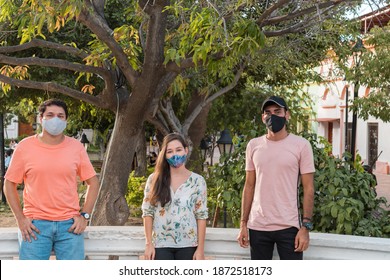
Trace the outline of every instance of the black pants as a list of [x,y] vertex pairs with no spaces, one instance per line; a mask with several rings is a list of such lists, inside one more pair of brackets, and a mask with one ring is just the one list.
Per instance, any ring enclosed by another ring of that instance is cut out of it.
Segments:
[[197,247],[186,247],[182,248],[156,248],[155,251],[155,260],[192,260]]
[[293,227],[285,229],[274,231],[263,231],[249,230],[249,235],[251,258],[253,260],[271,260],[273,256],[274,247],[275,243],[276,243],[279,256],[281,260],[303,260],[303,252],[294,252],[295,248],[294,249],[295,238],[299,229]]

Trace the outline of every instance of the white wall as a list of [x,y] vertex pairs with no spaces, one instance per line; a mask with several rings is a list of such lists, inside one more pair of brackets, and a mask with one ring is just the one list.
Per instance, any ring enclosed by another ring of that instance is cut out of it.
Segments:
[[383,151],[381,155],[378,160],[379,161],[386,162],[390,162],[390,147],[389,143],[390,135],[390,123],[385,123],[381,121],[380,121],[378,127],[379,125],[379,134],[378,138],[379,138],[378,148],[378,152]]
[[[304,89],[309,92],[315,104],[313,110],[315,114],[314,122],[317,122],[317,125],[313,125],[314,132],[323,137],[328,138],[328,122],[316,121],[318,119],[338,119],[333,122],[333,126],[332,151],[335,156],[340,156],[344,150],[345,143],[344,140],[345,136],[344,123],[342,124],[339,122],[345,122],[345,99],[341,99],[343,89],[346,83],[340,79],[327,84],[313,84]],[[378,153],[382,152],[382,153],[378,160],[379,162],[388,163],[390,162],[390,145],[388,144],[390,137],[390,123],[385,123],[382,121],[371,117],[365,121],[365,120],[358,118],[357,124],[356,141],[356,148],[363,161],[367,161],[368,157],[368,123],[378,123]],[[362,86],[359,89],[359,97],[364,99],[366,88]],[[351,104],[353,97],[353,84],[349,88],[349,104]],[[352,113],[349,109],[348,118],[348,122],[352,124]],[[327,87],[329,91],[325,100],[323,100],[324,92]],[[329,108],[332,106],[337,106],[334,108]]]
[[[390,239],[386,238],[379,238],[321,233],[312,232],[310,235],[310,247],[304,254],[304,260],[390,260]],[[91,226],[87,228],[85,235],[85,248],[86,254],[90,260],[107,260],[110,256],[114,256],[122,260],[137,260],[143,257],[145,243],[143,226]],[[250,254],[249,248],[244,249],[239,246],[236,240],[239,229],[227,228],[207,228],[205,244],[205,255],[207,259],[216,260],[229,260],[250,259]],[[0,260],[8,260],[17,259],[18,255],[18,251],[17,228],[0,228]],[[278,259],[277,251],[274,251],[274,259]]]
[[16,139],[18,136],[18,120],[17,116],[14,116],[11,121],[10,125],[6,126],[5,128],[4,135],[5,139]]
[[335,154],[340,154],[340,151],[344,151],[344,147],[341,147],[340,139],[344,140],[344,136],[342,134],[341,136],[342,132],[340,129],[340,122],[333,122],[333,136],[332,140],[333,144],[332,145],[332,153]]

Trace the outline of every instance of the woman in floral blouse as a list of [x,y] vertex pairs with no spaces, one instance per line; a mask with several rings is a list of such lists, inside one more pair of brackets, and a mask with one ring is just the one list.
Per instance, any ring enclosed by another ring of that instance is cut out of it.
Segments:
[[176,259],[187,260],[200,260],[204,259],[204,244],[206,228],[206,219],[208,218],[207,199],[207,192],[205,180],[202,176],[188,170],[185,166],[186,157],[188,153],[188,146],[183,137],[173,132],[165,137],[156,163],[155,172],[149,176],[145,189],[145,194],[142,207],[146,240],[145,251],[145,259],[170,260]]

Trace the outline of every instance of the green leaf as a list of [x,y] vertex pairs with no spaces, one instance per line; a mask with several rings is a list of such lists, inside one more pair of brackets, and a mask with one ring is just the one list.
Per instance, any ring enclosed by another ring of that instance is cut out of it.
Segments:
[[226,201],[230,201],[231,199],[231,193],[227,191],[226,190],[223,194],[223,199]]
[[338,206],[334,205],[333,207],[332,205],[331,211],[331,215],[333,218],[337,218],[338,212]]

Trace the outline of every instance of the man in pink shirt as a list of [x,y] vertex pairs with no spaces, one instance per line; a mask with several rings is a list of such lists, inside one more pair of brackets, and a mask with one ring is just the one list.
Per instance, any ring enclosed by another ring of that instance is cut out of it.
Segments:
[[[262,260],[270,260],[273,256],[274,245],[276,244],[280,259],[286,259],[299,260],[303,259],[303,251],[309,247],[309,231],[314,227],[311,222],[314,202],[314,174],[315,170],[312,149],[310,143],[305,139],[288,132],[286,124],[290,117],[288,107],[283,98],[272,96],[265,100],[262,106],[262,119],[268,130],[266,135],[251,140],[248,144],[246,150],[246,179],[242,197],[242,205],[240,231],[237,239],[241,247],[250,247],[251,253],[251,259]],[[300,180],[303,187],[303,214],[299,209],[299,184]]]
[[[98,193],[99,183],[94,169],[82,144],[74,138],[65,136],[63,132],[66,127],[68,114],[67,106],[63,101],[56,99],[51,99],[42,103],[39,109],[39,116],[42,127],[42,133],[24,139],[17,145],[5,177],[5,195],[17,221],[19,229],[19,259],[36,260],[49,259],[52,251],[54,251],[57,259],[66,260],[84,259],[84,239],[83,234],[93,209]],[[77,187],[78,178],[87,183],[87,191],[83,208],[80,213],[80,208]],[[23,208],[22,210],[16,186],[24,181],[23,200]]]

